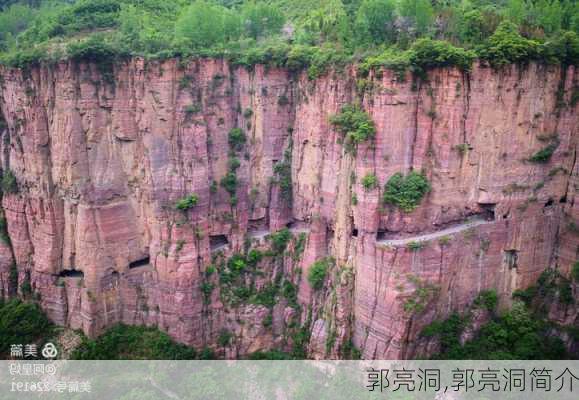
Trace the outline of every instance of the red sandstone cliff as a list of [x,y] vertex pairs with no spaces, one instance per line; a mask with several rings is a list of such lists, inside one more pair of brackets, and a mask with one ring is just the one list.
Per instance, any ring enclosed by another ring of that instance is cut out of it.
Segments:
[[[424,325],[453,311],[465,309],[482,289],[496,288],[506,306],[513,290],[530,285],[549,265],[567,273],[577,258],[579,211],[577,199],[577,105],[572,103],[579,75],[574,67],[514,66],[499,72],[476,65],[469,74],[452,69],[430,71],[427,82],[408,77],[399,82],[389,70],[369,77],[361,93],[354,69],[309,81],[306,76],[258,66],[253,72],[208,60],[181,65],[175,61],[151,62],[135,59],[108,71],[91,64],[67,62],[25,70],[0,69],[0,107],[6,123],[0,150],[2,167],[15,173],[19,193],[4,193],[2,204],[12,245],[0,244],[0,280],[4,297],[16,289],[10,285],[10,265],[17,264],[20,286],[28,279],[42,306],[54,321],[95,335],[116,322],[156,325],[187,344],[216,346],[221,331],[233,332],[234,339],[223,355],[231,358],[257,350],[291,345],[290,332],[302,324],[311,335],[308,348],[313,357],[337,357],[350,338],[366,358],[400,358],[430,351],[417,337]],[[267,248],[263,235],[288,225],[296,232],[308,232],[303,254],[294,238],[284,256],[260,260],[256,288],[264,287],[280,276],[299,285],[297,309],[281,297],[272,310],[257,304],[229,304],[221,301],[218,278],[205,273],[208,266],[219,262],[218,248],[227,256],[248,246]],[[375,173],[382,187],[391,174],[423,169],[433,188],[415,211],[406,214],[381,204],[382,190],[364,191],[359,180],[368,173]],[[378,127],[375,141],[359,146],[356,156],[345,152],[328,120],[343,104],[359,99]],[[229,194],[216,184],[226,174],[229,149],[227,134],[233,126],[243,128],[249,138],[239,157],[237,204],[231,207]],[[311,263],[328,255],[336,260],[324,289],[312,292],[306,278]],[[290,203],[273,179],[273,166],[284,161],[284,151],[290,148],[293,198]],[[560,144],[548,164],[525,161],[555,134]],[[174,202],[193,192],[199,196],[198,205],[186,212],[175,210]],[[411,250],[402,241],[434,233],[421,249]],[[564,310],[557,314],[564,324],[576,323],[577,313]],[[201,288],[203,282],[217,286],[207,296]],[[480,216],[471,227],[463,225],[468,216]]]

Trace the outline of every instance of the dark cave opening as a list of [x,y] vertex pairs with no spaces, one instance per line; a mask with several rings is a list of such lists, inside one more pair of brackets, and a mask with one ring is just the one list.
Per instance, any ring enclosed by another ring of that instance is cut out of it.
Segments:
[[488,221],[492,221],[495,220],[495,213],[496,203],[479,203],[479,205],[483,213],[483,217]]
[[59,277],[68,278],[84,278],[84,272],[79,270],[71,269],[73,270],[65,270],[61,271],[58,275]]
[[129,269],[133,269],[150,265],[150,257],[148,256],[141,259],[134,261],[129,264]]
[[210,238],[210,247],[211,251],[213,251],[225,246],[229,244],[227,237],[224,235],[211,235]]

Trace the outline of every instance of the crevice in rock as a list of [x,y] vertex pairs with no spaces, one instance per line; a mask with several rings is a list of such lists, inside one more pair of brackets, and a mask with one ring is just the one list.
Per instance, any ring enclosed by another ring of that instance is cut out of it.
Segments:
[[462,119],[462,143],[467,143],[467,139],[466,124],[468,116],[470,109],[470,99],[471,87],[470,74],[467,72],[463,72],[462,76],[463,86],[465,88],[464,99],[464,109]]
[[416,142],[418,135],[418,115],[420,107],[421,99],[420,93],[421,87],[421,80],[417,77],[416,90],[416,95],[415,108],[413,118],[413,135],[411,139],[410,152],[407,162],[408,162],[407,168],[408,170],[412,169],[414,162],[414,154]]

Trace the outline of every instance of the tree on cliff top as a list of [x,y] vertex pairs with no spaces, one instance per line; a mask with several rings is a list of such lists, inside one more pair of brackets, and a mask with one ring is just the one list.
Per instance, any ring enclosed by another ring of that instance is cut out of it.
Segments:
[[[337,65],[344,60],[358,60],[362,57],[395,56],[402,54],[421,38],[446,42],[445,54],[452,49],[472,50],[495,66],[534,59],[549,62],[561,62],[558,51],[550,52],[548,48],[567,32],[579,33],[579,4],[571,0],[513,0],[502,2],[476,1],[382,0],[326,0],[315,2],[304,0],[229,0],[215,1],[197,0],[192,3],[185,0],[172,1],[152,0],[95,0],[26,2],[21,0],[2,8],[0,14],[0,49],[2,62],[17,66],[24,66],[40,60],[54,60],[71,55],[61,50],[71,42],[85,43],[87,36],[98,33],[115,51],[156,58],[179,56],[199,56],[224,57],[243,65],[269,63],[279,66],[309,67],[314,71],[310,76],[318,76],[329,65]],[[436,66],[448,66],[464,57],[452,57]],[[568,36],[568,40],[578,41],[576,37]]]

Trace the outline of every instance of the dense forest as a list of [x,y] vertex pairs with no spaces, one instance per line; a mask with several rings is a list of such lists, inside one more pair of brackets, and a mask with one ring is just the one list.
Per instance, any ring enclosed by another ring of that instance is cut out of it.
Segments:
[[224,57],[237,64],[249,66],[260,63],[298,70],[307,68],[313,78],[329,67],[358,61],[366,69],[380,65],[394,69],[412,68],[418,70],[439,66],[452,65],[467,69],[476,57],[494,66],[536,60],[548,63],[576,64],[579,52],[579,6],[575,0],[272,0],[265,1],[212,0],[81,0],[77,1],[47,0],[0,0],[0,60],[9,65],[22,66],[43,61],[53,61],[69,57],[103,61],[137,55],[153,58],[184,57]]

